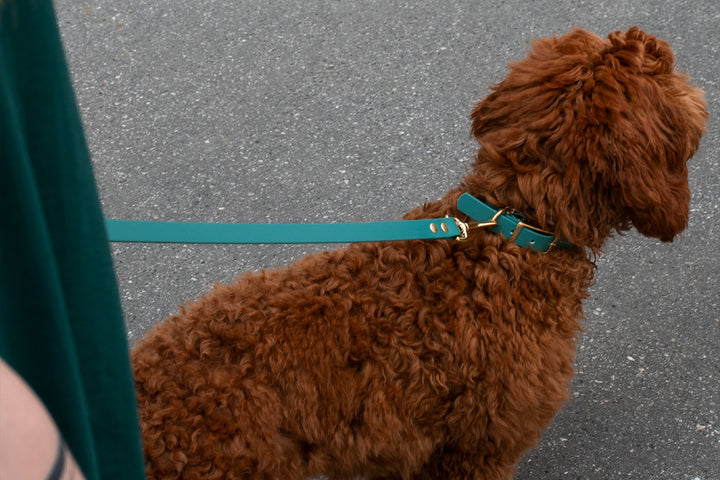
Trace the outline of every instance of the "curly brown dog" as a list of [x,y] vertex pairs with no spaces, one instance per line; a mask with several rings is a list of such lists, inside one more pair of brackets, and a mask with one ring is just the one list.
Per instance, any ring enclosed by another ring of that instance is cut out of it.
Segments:
[[512,65],[508,76],[472,111],[472,132],[481,145],[469,172],[443,199],[412,210],[405,218],[464,217],[455,206],[460,195],[466,192],[496,207],[510,207],[524,215],[525,223],[552,232],[566,244],[541,253],[489,229],[473,229],[466,241],[413,241],[361,244],[305,257],[287,268],[243,274],[230,286],[222,285],[154,328],[132,353],[149,479],[301,479],[318,475],[343,479],[357,478],[510,479],[520,455],[536,444],[543,430],[566,400],[573,369],[576,336],[583,320],[582,303],[594,278],[594,259],[610,234],[635,227],[640,233],[669,242],[687,226],[690,196],[686,161],[696,152],[707,118],[703,96],[675,67],[670,45],[635,28],[601,38],[582,30],[535,42],[528,57]]

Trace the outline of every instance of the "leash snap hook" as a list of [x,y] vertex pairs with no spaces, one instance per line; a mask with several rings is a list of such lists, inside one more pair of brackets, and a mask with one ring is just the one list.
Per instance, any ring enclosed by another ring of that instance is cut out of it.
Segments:
[[504,213],[510,212],[513,210],[506,207],[498,210],[489,221],[481,222],[464,222],[453,216],[453,218],[461,233],[457,240],[458,241],[465,241],[469,238],[469,234],[471,230],[482,228],[498,226],[497,218]]

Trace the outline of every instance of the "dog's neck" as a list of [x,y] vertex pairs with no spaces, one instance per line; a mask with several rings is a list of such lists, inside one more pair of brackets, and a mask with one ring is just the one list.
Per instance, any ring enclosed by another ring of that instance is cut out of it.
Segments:
[[522,213],[526,220],[546,230],[554,231],[554,225],[539,225],[537,211],[541,199],[534,198],[522,190],[516,171],[505,164],[499,165],[488,158],[482,149],[477,154],[471,170],[463,179],[460,188],[463,192],[467,192],[479,199],[496,207],[503,208],[509,208]]
[[[459,191],[469,193],[479,199],[497,207],[508,207],[522,213],[526,222],[545,230],[555,233],[560,238],[580,247],[587,247],[597,253],[614,227],[619,231],[626,230],[630,226],[623,222],[620,214],[607,209],[604,213],[607,218],[588,218],[586,204],[608,200],[597,198],[586,198],[591,194],[582,190],[578,184],[574,190],[567,189],[563,176],[553,169],[548,159],[526,160],[521,165],[484,148],[480,148],[470,170],[463,179],[459,187]],[[596,192],[599,196],[604,193]]]

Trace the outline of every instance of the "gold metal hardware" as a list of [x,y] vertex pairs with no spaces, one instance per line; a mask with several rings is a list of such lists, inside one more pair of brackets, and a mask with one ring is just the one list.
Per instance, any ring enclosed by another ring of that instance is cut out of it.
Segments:
[[[549,235],[554,235],[553,233],[535,226],[529,225],[521,221],[517,224],[510,237],[508,241],[514,243],[516,240],[520,232],[525,228],[544,234]],[[557,242],[557,237],[554,237],[548,249],[543,253],[547,253],[555,247]]]
[[522,229],[527,226],[527,225],[522,222],[519,222],[514,229],[511,234],[511,236],[509,240],[508,241],[512,243],[516,242],[517,237]]
[[555,237],[548,248],[544,253],[546,254],[548,253],[555,248],[556,245],[558,240],[557,237]]
[[554,235],[554,233],[547,230],[542,229],[538,227],[520,222],[520,224],[518,224],[523,226],[523,228],[528,228],[534,231],[548,235]]
[[482,222],[464,222],[453,216],[453,218],[459,229],[461,233],[457,240],[460,241],[464,241],[468,239],[469,234],[470,230],[481,228],[490,227],[496,226],[498,224],[497,219],[501,214],[511,211],[512,210],[508,208],[504,208],[497,211],[494,215],[490,221]]
[[431,223],[430,226],[429,226],[432,233],[437,233],[438,231],[438,229],[435,223]]

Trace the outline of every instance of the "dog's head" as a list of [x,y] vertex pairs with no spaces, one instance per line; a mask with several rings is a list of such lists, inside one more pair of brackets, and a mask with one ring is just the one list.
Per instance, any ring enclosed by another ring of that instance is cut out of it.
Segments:
[[675,71],[673,53],[668,44],[634,27],[626,32],[614,32],[605,40],[584,30],[575,30],[564,36],[536,41],[528,57],[511,65],[510,74],[471,112],[472,132],[483,146],[476,158],[476,172],[490,188],[489,195],[516,208],[528,210],[539,224],[578,245],[598,251],[613,229],[621,233],[632,225],[642,234],[669,241],[687,226],[690,195],[686,162],[696,151],[707,120],[703,92],[689,84],[687,76]]

